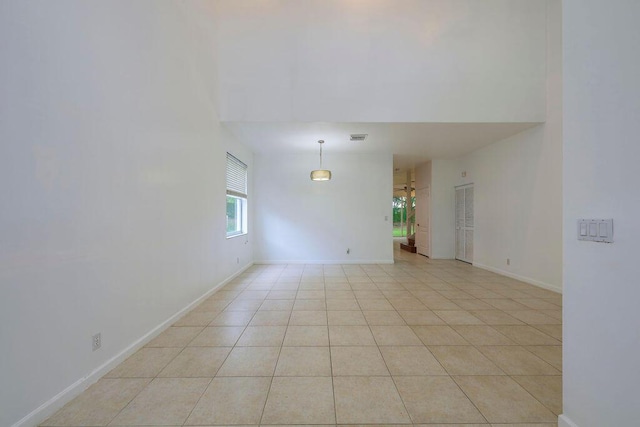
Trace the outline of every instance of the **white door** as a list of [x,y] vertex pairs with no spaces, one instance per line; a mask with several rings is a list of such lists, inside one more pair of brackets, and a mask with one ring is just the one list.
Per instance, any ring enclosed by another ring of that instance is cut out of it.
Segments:
[[430,247],[430,191],[429,187],[416,190],[416,231],[415,235],[416,241],[417,253],[427,256],[431,256]]
[[471,263],[473,262],[473,236],[474,222],[473,203],[474,191],[473,184],[471,184],[455,188],[455,224],[456,228],[455,243],[455,254],[456,259]]

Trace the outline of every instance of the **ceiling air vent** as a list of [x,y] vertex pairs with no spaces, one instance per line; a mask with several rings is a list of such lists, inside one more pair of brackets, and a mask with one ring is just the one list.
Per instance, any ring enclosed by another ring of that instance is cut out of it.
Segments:
[[367,135],[368,134],[351,134],[350,137],[350,141],[363,141],[366,139]]

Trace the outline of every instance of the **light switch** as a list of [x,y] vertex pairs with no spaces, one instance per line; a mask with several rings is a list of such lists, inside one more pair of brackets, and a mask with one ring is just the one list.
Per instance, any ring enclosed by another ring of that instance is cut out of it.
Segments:
[[590,241],[606,243],[613,243],[613,219],[579,219],[577,222],[577,228],[578,240]]
[[599,223],[599,237],[603,237],[604,238],[608,237],[608,225],[606,222],[603,222]]

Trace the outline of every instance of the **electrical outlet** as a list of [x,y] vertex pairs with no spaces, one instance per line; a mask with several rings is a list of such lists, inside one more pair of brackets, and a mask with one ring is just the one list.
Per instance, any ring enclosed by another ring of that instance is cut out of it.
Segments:
[[348,248],[347,247],[346,254],[350,254],[350,249]]
[[510,260],[511,259],[507,258],[506,263],[509,267],[510,264]]
[[98,333],[92,336],[92,351],[94,351],[98,350],[101,346],[101,333]]

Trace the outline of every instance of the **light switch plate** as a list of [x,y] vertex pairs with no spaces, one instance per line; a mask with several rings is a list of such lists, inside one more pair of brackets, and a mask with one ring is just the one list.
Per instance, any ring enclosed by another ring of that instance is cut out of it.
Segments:
[[578,240],[599,242],[606,243],[613,243],[613,219],[578,219],[577,224],[577,232]]

